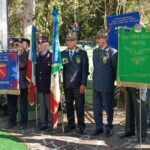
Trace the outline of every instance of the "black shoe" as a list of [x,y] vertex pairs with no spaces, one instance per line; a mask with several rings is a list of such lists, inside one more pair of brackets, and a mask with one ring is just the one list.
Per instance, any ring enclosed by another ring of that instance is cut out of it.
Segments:
[[45,131],[47,128],[47,126],[39,126],[41,127],[37,128],[37,131]]
[[92,136],[97,136],[103,133],[103,128],[99,129],[97,129],[93,132]]
[[5,129],[11,129],[15,128],[17,124],[15,123],[8,123],[8,124]]
[[73,127],[67,125],[64,129],[64,133],[68,133],[72,132],[75,128],[75,126],[71,126]]
[[148,127],[150,127],[150,120],[149,118]]
[[23,130],[27,128],[27,124],[21,124],[18,128],[18,130]]
[[77,133],[82,135],[85,134],[85,130],[83,129],[79,129],[77,132]]
[[[146,137],[141,137],[141,141],[142,143],[145,142]],[[140,143],[140,138],[138,138],[138,143]]]
[[113,135],[113,130],[108,128],[106,131],[106,137],[109,137]]
[[133,136],[136,134],[134,133],[124,133],[118,137],[121,139]]
[[51,132],[53,129],[53,127],[47,127],[46,132]]

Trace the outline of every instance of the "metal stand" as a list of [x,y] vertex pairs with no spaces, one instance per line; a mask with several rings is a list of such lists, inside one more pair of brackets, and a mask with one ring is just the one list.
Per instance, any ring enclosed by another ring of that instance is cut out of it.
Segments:
[[61,114],[62,118],[61,116],[62,126],[62,130],[64,134],[64,119],[63,106],[64,99],[63,98],[63,93],[61,91],[61,98],[60,102],[61,108]]
[[142,95],[141,88],[139,91],[139,140],[140,148],[142,143],[141,136],[141,107]]
[[64,97],[63,84],[61,84],[63,81],[62,73],[61,72],[59,77],[60,77],[59,83],[60,81],[60,94],[61,92],[60,99],[61,113],[61,117],[62,129],[63,134],[64,132],[64,115],[63,108],[64,110],[63,106],[64,102]]
[[36,127],[38,127],[38,108],[37,103],[37,99],[36,97],[35,104],[35,111],[36,123]]

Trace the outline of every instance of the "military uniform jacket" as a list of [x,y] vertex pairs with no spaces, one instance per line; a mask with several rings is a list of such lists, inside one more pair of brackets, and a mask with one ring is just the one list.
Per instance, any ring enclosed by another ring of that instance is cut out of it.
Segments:
[[93,78],[93,89],[97,91],[110,92],[112,92],[114,89],[114,82],[116,77],[117,63],[117,50],[107,45],[105,49],[103,50],[99,49],[101,48],[96,48],[93,52],[93,63],[94,67]]
[[28,52],[24,51],[22,55],[19,56],[19,85],[20,89],[28,88],[28,82],[26,78],[27,65],[28,59]]
[[87,83],[88,71],[89,65],[88,61],[87,52],[78,48],[76,48],[76,49],[73,56],[72,55],[72,60],[69,55],[69,50],[66,50],[61,53],[62,54],[63,70],[63,84],[64,88],[68,88],[71,87],[76,89],[80,87],[80,85],[85,85],[85,87]]
[[36,81],[37,91],[40,92],[46,93],[50,93],[51,75],[51,65],[52,55],[48,50],[47,52],[43,57],[40,52],[40,54],[39,54],[37,58],[36,71]]

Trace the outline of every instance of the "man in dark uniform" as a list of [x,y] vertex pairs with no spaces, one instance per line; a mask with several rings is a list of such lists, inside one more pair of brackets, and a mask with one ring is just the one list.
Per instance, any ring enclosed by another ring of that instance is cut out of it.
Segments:
[[136,128],[137,133],[136,136],[139,143],[140,141],[140,125],[139,127],[140,117],[139,119],[140,113],[139,114],[140,108],[140,95],[141,97],[141,141],[144,142],[147,135],[147,103],[146,94],[147,90],[145,89],[141,89],[141,92],[139,89],[133,88],[126,88],[125,95],[126,93],[126,120],[125,133],[124,133],[119,137],[122,138],[130,137],[134,135],[135,135],[135,126]]
[[75,129],[75,125],[74,106],[74,99],[75,101],[75,106],[77,114],[77,116],[79,131],[80,134],[84,134],[85,127],[84,116],[84,115],[85,95],[84,95],[86,87],[88,74],[88,70],[89,66],[88,59],[86,51],[84,51],[80,49],[76,46],[77,42],[77,36],[75,32],[69,32],[66,38],[67,48],[66,50],[62,52],[63,70],[63,84],[65,97],[66,103],[67,115],[68,123],[66,127],[65,126],[65,131],[66,133],[70,132]]
[[6,128],[13,128],[17,123],[16,117],[17,113],[17,106],[18,98],[21,98],[20,99],[20,115],[21,115],[19,127],[18,129],[25,129],[27,127],[28,117],[28,83],[26,79],[26,73],[28,57],[28,53],[24,50],[23,51],[22,43],[22,39],[15,39],[13,43],[13,48],[11,49],[15,49],[18,50],[19,60],[19,83],[20,95],[19,97],[16,95],[7,95],[8,108],[9,120],[8,127]]
[[27,38],[22,38],[22,42],[23,48],[25,51],[29,51],[30,44],[30,40],[26,39]]
[[93,78],[93,101],[94,117],[96,124],[96,128],[93,134],[91,134],[96,136],[102,133],[103,133],[103,109],[107,110],[106,111],[107,116],[106,135],[107,137],[112,136],[113,132],[112,133],[113,125],[113,100],[114,82],[116,77],[117,59],[117,50],[113,48],[109,45],[107,43],[107,32],[105,29],[101,29],[97,34],[96,40],[99,47],[94,50],[93,53],[93,63],[94,67]]
[[37,129],[41,131],[44,130],[49,131],[53,129],[52,115],[50,111],[50,93],[51,75],[51,65],[52,55],[48,50],[49,43],[48,42],[48,37],[44,36],[40,36],[38,41],[39,47],[39,54],[37,59],[36,72],[36,85],[39,99],[40,105],[40,114],[41,126]]

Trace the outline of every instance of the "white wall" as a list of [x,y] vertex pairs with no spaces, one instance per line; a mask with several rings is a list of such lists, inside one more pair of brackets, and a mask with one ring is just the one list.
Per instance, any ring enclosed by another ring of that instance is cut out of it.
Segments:
[[0,52],[3,48],[3,50],[7,50],[7,46],[8,32],[7,17],[7,0],[0,0]]

